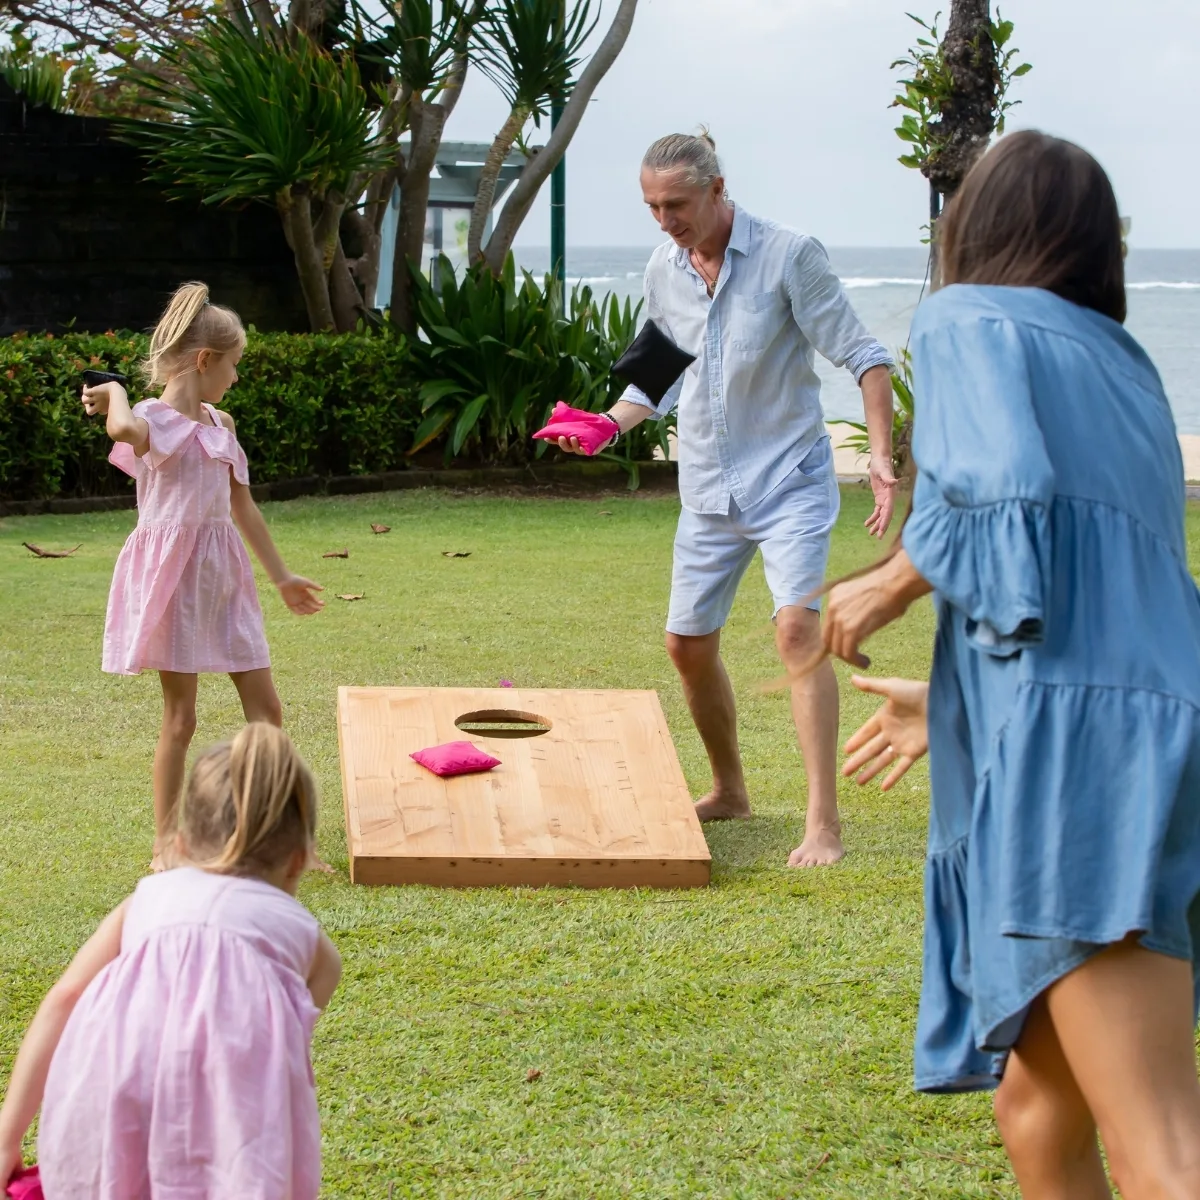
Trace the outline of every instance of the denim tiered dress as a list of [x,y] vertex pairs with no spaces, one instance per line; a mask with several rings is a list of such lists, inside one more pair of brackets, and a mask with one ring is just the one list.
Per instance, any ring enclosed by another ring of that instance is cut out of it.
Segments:
[[1157,372],[1140,346],[1114,321],[1039,289],[957,285],[938,292],[917,310],[912,341],[917,403],[913,448],[919,476],[903,541],[911,561],[936,590],[938,629],[929,699],[931,813],[925,888],[926,924],[915,1076],[920,1091],[955,1091],[994,1087],[1035,997],[1098,950],[1136,932],[1145,948],[1192,962],[1200,1000],[1200,594],[1187,566],[1182,462],[1174,424]]

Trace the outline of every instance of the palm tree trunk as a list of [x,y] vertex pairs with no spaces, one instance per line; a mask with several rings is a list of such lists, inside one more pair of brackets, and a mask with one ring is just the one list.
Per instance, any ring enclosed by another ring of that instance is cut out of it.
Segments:
[[329,290],[329,274],[317,245],[312,218],[310,194],[298,186],[280,191],[276,199],[286,238],[292,250],[312,332],[318,332],[336,328]]
[[341,333],[354,332],[363,313],[363,301],[339,239],[329,273],[329,292],[336,330]]
[[469,21],[462,26],[454,60],[436,104],[430,104],[406,87],[401,91],[399,114],[406,108],[411,141],[409,162],[400,167],[401,202],[393,261],[390,319],[392,326],[409,335],[416,332],[416,307],[413,300],[409,263],[420,264],[430,188],[430,178],[445,126],[460,97],[469,66],[469,31],[486,6],[486,0],[474,0]]
[[448,114],[441,104],[428,104],[414,96],[410,156],[404,172],[399,217],[393,256],[392,294],[390,312],[392,325],[408,335],[414,334],[416,327],[416,313],[409,276],[410,264],[420,269],[430,188],[430,180]]
[[925,170],[930,182],[947,200],[957,191],[967,173],[987,146],[996,124],[996,95],[999,76],[995,50],[990,31],[990,0],[953,0],[950,18],[941,48],[953,81],[950,95],[941,107],[939,126],[941,148]]
[[578,80],[560,119],[544,148],[529,160],[502,210],[484,255],[490,269],[499,275],[517,233],[543,184],[563,157],[597,86],[619,55],[631,30],[638,0],[621,0],[607,33]]
[[518,105],[513,107],[508,118],[496,136],[485,159],[478,185],[468,233],[467,261],[473,264],[482,257],[482,240],[495,195],[498,178],[504,163],[529,116],[529,110],[523,106]]

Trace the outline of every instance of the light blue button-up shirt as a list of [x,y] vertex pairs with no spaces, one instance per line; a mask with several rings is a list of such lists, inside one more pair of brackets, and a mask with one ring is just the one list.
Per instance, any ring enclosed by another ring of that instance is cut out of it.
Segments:
[[731,502],[743,511],[764,499],[793,471],[826,432],[813,351],[852,371],[857,381],[867,369],[894,361],[882,345],[869,334],[851,306],[818,240],[749,214],[736,207],[731,237],[712,298],[685,250],[668,241],[653,252],[645,273],[646,313],[677,345],[698,357],[657,406],[637,388],[630,386],[621,398],[651,408],[661,418],[678,405],[678,450],[680,494],[684,507],[694,512],[729,514]]

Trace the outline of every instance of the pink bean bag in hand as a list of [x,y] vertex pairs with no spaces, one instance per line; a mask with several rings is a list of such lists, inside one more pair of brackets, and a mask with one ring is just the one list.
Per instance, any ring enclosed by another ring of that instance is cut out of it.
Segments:
[[435,774],[444,777],[490,770],[500,764],[500,760],[478,749],[469,742],[457,741],[421,750],[410,754],[411,758]]
[[556,405],[547,426],[533,434],[533,438],[555,442],[561,437],[569,438],[578,437],[581,449],[590,457],[617,434],[617,427],[612,420],[600,414],[574,408],[560,401]]
[[12,1200],[43,1200],[43,1194],[37,1165],[16,1171],[7,1184],[5,1195]]

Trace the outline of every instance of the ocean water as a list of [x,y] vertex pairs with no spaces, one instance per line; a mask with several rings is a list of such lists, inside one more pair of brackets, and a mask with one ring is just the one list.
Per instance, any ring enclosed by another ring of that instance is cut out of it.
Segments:
[[[1127,262],[1128,318],[1125,326],[1140,342],[1159,369],[1180,433],[1200,434],[1200,376],[1194,365],[1200,342],[1200,250],[1130,250]],[[924,281],[926,254],[923,248],[830,248],[830,258],[864,324],[891,350],[905,346],[909,327]],[[652,247],[571,248],[567,250],[567,278],[588,283],[598,294],[611,293],[641,299],[643,271]],[[862,419],[861,397],[848,371],[836,369],[818,355],[817,366],[823,382],[822,397],[827,417]],[[549,249],[528,247],[517,249],[518,263],[538,276],[549,268]]]

